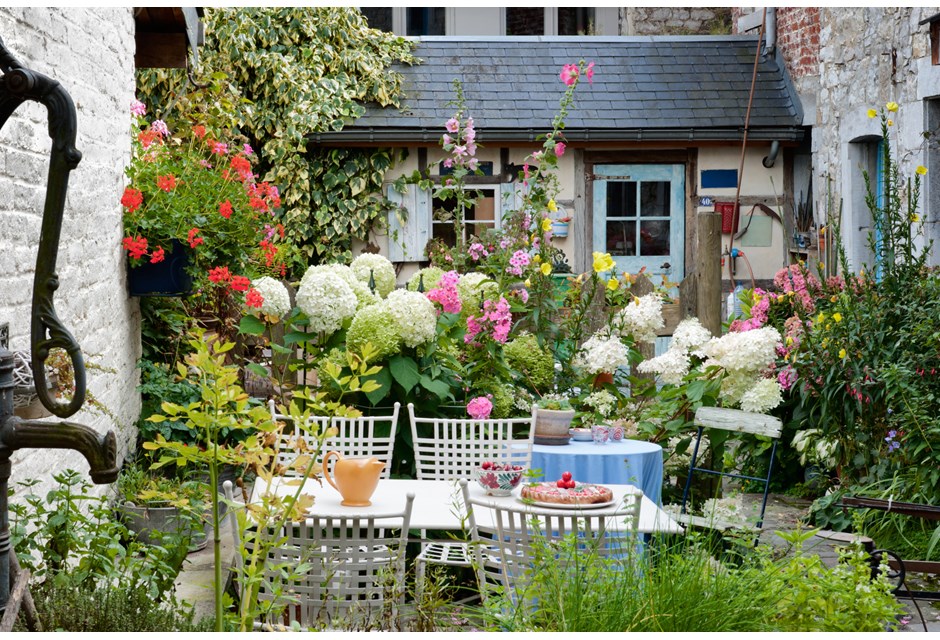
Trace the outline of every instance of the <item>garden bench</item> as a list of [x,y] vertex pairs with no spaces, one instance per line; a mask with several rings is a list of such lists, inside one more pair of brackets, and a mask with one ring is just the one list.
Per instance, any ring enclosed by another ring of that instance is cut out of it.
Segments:
[[[881,555],[886,553],[889,557],[888,563],[891,568],[897,572],[898,584],[895,594],[900,597],[934,600],[940,600],[940,591],[913,591],[903,588],[906,571],[934,574],[940,574],[940,561],[912,560],[899,558],[896,554],[886,550],[876,550],[871,552],[873,567],[880,563]],[[934,521],[940,521],[940,506],[863,497],[844,496],[842,500],[842,505],[848,507],[867,508]],[[891,574],[889,578],[894,579],[896,574]]]

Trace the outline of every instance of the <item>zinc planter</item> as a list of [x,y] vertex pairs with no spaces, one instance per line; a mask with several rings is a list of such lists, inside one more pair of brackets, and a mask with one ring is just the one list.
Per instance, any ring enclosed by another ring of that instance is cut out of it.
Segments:
[[536,407],[535,432],[534,440],[535,444],[554,445],[567,445],[570,440],[569,430],[575,414],[575,410],[553,410]]
[[186,296],[192,292],[192,279],[186,271],[190,263],[190,258],[188,248],[177,240],[173,240],[171,251],[167,252],[163,261],[156,263],[146,262],[138,266],[128,268],[128,286],[130,295],[140,297],[163,297]]

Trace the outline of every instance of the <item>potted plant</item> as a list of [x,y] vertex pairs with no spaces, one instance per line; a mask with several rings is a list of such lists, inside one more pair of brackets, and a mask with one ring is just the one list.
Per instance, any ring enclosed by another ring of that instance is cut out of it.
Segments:
[[161,539],[169,535],[181,536],[190,539],[189,551],[196,551],[206,547],[209,522],[208,509],[210,502],[205,483],[196,480],[175,478],[150,473],[142,464],[133,464],[125,467],[118,479],[117,488],[120,500],[119,510],[128,530],[136,535],[139,541],[149,544],[159,544]]
[[221,277],[237,291],[248,291],[250,283],[245,274],[280,269],[277,242],[283,235],[283,228],[273,224],[273,211],[281,205],[278,190],[274,185],[257,181],[251,165],[256,159],[250,146],[222,138],[222,133],[197,124],[188,131],[170,132],[162,120],[147,121],[144,104],[135,101],[131,110],[135,117],[132,161],[125,171],[129,182],[122,196],[124,237],[122,243],[129,260],[129,287],[132,295],[183,295],[207,285],[213,272],[217,283]]
[[537,444],[556,445],[568,444],[570,440],[569,430],[576,413],[567,397],[554,393],[548,393],[538,400],[535,406],[535,436],[534,440]]
[[571,220],[571,216],[565,216],[553,220],[551,225],[552,237],[565,238],[568,236],[569,228],[569,224]]

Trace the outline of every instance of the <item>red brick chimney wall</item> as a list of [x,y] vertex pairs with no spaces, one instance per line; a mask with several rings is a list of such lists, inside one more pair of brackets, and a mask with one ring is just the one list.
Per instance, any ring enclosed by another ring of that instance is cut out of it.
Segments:
[[[787,69],[793,79],[797,79],[806,76],[818,76],[820,19],[818,7],[780,7],[776,9],[777,39],[777,46],[781,49]],[[737,18],[762,8],[750,9],[734,8],[733,13],[734,32],[737,33]]]

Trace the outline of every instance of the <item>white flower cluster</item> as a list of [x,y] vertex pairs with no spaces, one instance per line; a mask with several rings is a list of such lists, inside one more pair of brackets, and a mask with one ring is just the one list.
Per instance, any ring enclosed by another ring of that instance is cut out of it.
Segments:
[[758,516],[755,505],[749,514],[743,503],[743,498],[741,494],[736,494],[731,496],[719,499],[713,498],[705,500],[702,504],[701,514],[707,520],[727,524],[740,529],[749,529],[755,527]]
[[583,401],[583,403],[593,408],[594,412],[599,416],[606,418],[610,417],[613,413],[617,406],[617,398],[607,390],[601,390],[590,393]]
[[740,408],[745,411],[760,413],[764,413],[777,406],[782,402],[782,397],[781,388],[776,379],[762,378],[741,395]]
[[344,321],[354,315],[358,306],[355,294],[346,282],[339,276],[327,270],[311,271],[313,266],[302,278],[296,297],[297,305],[309,319],[310,331],[332,333],[339,329]]
[[357,299],[357,311],[367,306],[377,303],[380,299],[377,294],[373,293],[368,286],[368,284],[360,280],[349,266],[337,263],[313,266],[307,271],[304,277],[312,273],[317,273],[321,271],[328,271],[337,275],[345,281],[351,288]]
[[704,345],[702,350],[707,357],[706,366],[717,365],[729,373],[740,372],[756,373],[768,367],[776,358],[776,347],[781,341],[780,333],[774,327],[764,327],[747,331],[727,333],[719,338],[714,338]]
[[691,364],[690,358],[684,350],[677,348],[671,348],[660,356],[643,361],[638,366],[638,370],[643,373],[657,374],[663,384],[681,385],[683,379],[689,372]]
[[616,324],[620,327],[621,336],[631,335],[636,342],[650,342],[656,339],[658,330],[664,328],[664,321],[662,313],[663,300],[660,296],[652,293],[641,297],[634,297],[633,301],[625,306],[618,315]]
[[291,304],[289,294],[285,286],[279,281],[273,278],[265,276],[252,281],[252,286],[263,297],[263,301],[260,311],[263,315],[275,318],[280,318],[288,314],[291,309]]
[[[664,472],[667,475],[675,475],[678,473],[686,474],[688,471],[695,445],[695,439],[693,438],[684,451],[680,454],[675,452],[680,442],[689,436],[674,436],[663,446],[664,454],[668,454],[664,461]],[[710,443],[707,435],[703,435],[700,442],[696,456],[696,462],[700,467],[708,452]]]
[[691,353],[694,355],[699,355],[698,350],[712,338],[711,332],[706,328],[702,326],[698,318],[691,317],[683,320],[677,325],[672,337],[671,347],[682,350],[687,353]]
[[599,333],[594,335],[584,343],[575,358],[573,363],[576,368],[582,369],[591,374],[606,373],[613,373],[621,366],[627,365],[629,361],[629,352],[618,336],[605,336]]
[[436,336],[437,313],[432,302],[422,293],[400,289],[396,289],[390,293],[384,302],[397,323],[400,335],[405,345],[413,347],[432,341]]
[[396,276],[394,266],[387,258],[379,254],[363,253],[354,259],[350,266],[357,278],[368,286],[371,276],[374,280],[376,293],[383,298],[387,297],[396,287]]

